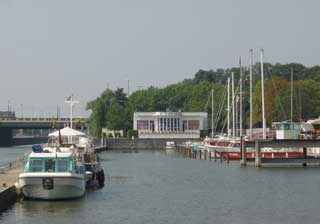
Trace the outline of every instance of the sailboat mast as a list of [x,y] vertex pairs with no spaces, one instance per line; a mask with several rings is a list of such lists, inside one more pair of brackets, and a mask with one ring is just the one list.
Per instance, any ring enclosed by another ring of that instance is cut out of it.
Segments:
[[262,116],[263,132],[263,139],[266,139],[266,126],[265,111],[265,107],[264,90],[264,79],[263,62],[263,54],[264,50],[262,48],[260,51],[261,67],[261,88],[262,104]]
[[240,98],[239,102],[240,106],[239,104],[240,116],[239,114],[240,118],[239,117],[240,122],[239,127],[240,131],[239,134],[241,138],[243,134],[242,132],[243,128],[242,127],[242,111],[243,113],[242,108],[243,110],[242,105],[243,105],[242,102],[242,79],[243,74],[242,70],[241,57],[239,58],[240,72],[240,81],[239,79],[240,85]]
[[293,68],[291,68],[291,122],[293,122]]
[[254,50],[250,49],[250,66],[249,64],[250,68],[249,67],[250,71],[250,140],[252,140],[252,138],[253,132],[252,134],[253,128],[252,130],[253,126],[253,104],[252,100],[253,102],[252,95],[253,91],[252,80],[252,57],[253,51]]
[[214,92],[213,88],[211,92],[212,104],[211,119],[211,130],[212,128],[211,135],[212,139],[214,135],[213,131],[214,127],[213,129],[214,122],[213,118],[214,120]]
[[234,86],[234,74],[232,71],[231,75],[232,75],[231,79],[232,83],[232,126],[233,124],[232,129],[232,137],[235,138],[235,101]]
[[227,135],[229,139],[230,137],[230,77],[228,77],[227,84],[228,82],[227,92],[228,90],[227,103]]

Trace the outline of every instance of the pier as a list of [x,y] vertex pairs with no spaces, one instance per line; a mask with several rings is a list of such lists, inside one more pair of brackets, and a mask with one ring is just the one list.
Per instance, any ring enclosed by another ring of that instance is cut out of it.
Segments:
[[[241,140],[241,156],[240,165],[245,166],[248,160],[246,157],[246,153],[248,148],[254,149],[254,163],[257,168],[263,165],[261,164],[274,163],[282,163],[286,164],[301,163],[304,167],[309,163],[320,163],[320,157],[312,156],[307,156],[307,148],[320,148],[320,140],[310,139],[290,139],[278,140],[272,139],[274,140],[263,140],[247,141]],[[263,158],[262,153],[262,148],[271,148],[275,150],[294,148],[295,149],[303,149],[303,157],[289,157],[286,155],[282,158]]]

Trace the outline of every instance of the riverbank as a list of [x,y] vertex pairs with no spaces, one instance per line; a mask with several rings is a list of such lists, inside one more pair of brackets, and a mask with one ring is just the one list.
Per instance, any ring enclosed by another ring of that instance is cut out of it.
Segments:
[[18,183],[18,177],[20,170],[21,169],[15,168],[11,169],[1,169],[0,172],[0,211],[7,209],[16,202],[20,195],[19,190],[16,183]]

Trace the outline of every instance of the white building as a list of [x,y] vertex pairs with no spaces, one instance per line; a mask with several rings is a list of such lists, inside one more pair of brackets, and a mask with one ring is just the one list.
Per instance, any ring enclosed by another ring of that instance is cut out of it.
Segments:
[[134,112],[133,126],[134,130],[138,130],[139,138],[200,138],[200,130],[207,130],[207,112]]

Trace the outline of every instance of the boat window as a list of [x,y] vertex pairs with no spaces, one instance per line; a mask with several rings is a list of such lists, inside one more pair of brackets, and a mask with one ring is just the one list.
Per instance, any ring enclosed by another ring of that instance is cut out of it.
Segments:
[[66,160],[59,160],[57,161],[58,163],[57,167],[58,165],[58,172],[67,172],[68,170],[68,161]]
[[54,172],[55,170],[55,165],[53,159],[46,159],[45,162],[45,172]]
[[32,161],[32,165],[30,171],[33,172],[41,172],[42,170],[42,160],[40,159],[33,159]]

